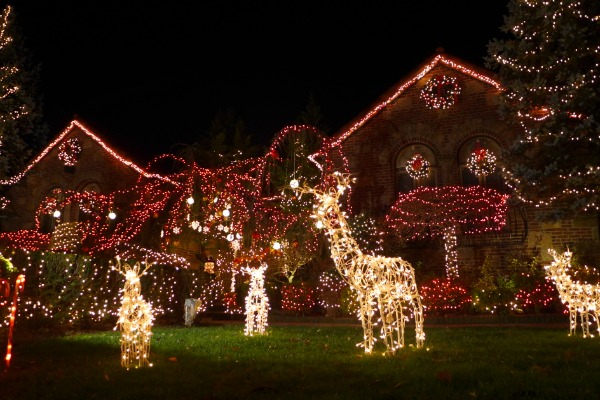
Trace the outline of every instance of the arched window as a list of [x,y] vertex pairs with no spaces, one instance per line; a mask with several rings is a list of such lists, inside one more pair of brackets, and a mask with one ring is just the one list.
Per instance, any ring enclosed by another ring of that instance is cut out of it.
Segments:
[[462,185],[467,186],[480,185],[502,191],[506,191],[507,189],[501,174],[501,166],[498,160],[501,150],[500,145],[492,139],[484,137],[477,137],[471,139],[464,144],[459,152],[458,159],[461,175]]
[[406,147],[400,151],[396,159],[396,191],[402,193],[408,192],[418,187],[424,186],[431,187],[436,186],[437,164],[433,151],[427,146],[420,144],[415,144]]
[[[92,211],[94,208],[94,204],[88,204],[89,200],[88,201],[77,204],[75,212],[74,220],[79,222],[83,224],[86,222],[95,218],[95,216]],[[84,185],[80,190],[80,192],[100,193],[100,187],[97,183],[93,182]]]
[[59,222],[63,212],[58,204],[64,200],[64,195],[63,190],[59,187],[55,187],[50,190],[44,200],[42,212],[39,216],[40,222],[40,231],[43,233],[52,233]]

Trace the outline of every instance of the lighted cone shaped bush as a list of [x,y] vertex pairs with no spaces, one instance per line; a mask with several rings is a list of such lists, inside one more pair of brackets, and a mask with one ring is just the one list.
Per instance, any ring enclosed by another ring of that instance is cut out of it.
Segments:
[[140,278],[149,269],[149,264],[146,264],[146,268],[142,269],[140,263],[136,262],[133,266],[127,263],[121,264],[120,259],[117,258],[117,269],[126,279],[121,302],[121,307],[118,314],[119,318],[117,324],[121,332],[121,365],[128,369],[132,367],[152,366],[148,359],[152,332],[153,316],[151,305],[144,300],[141,293],[141,285]]
[[423,326],[424,320],[421,299],[417,286],[413,267],[406,261],[398,257],[387,257],[364,254],[353,237],[345,214],[340,207],[340,198],[349,187],[350,179],[349,174],[333,173],[333,186],[322,189],[304,186],[298,189],[300,194],[315,195],[314,216],[318,225],[323,227],[329,239],[331,255],[338,270],[357,296],[360,305],[359,316],[364,331],[363,342],[357,345],[364,347],[365,353],[372,353],[376,340],[374,328],[380,325],[382,338],[386,347],[386,354],[393,354],[400,348],[404,347],[404,332],[405,322],[411,317],[415,320],[416,346],[422,347],[425,337]]
[[570,324],[570,335],[576,334],[577,324],[577,315],[579,314],[583,337],[594,337],[590,333],[590,326],[595,324],[598,332],[600,332],[600,326],[598,318],[598,311],[600,307],[600,285],[576,281],[572,280],[573,269],[571,265],[571,258],[572,254],[569,250],[559,255],[554,249],[549,249],[548,251],[554,260],[548,265],[544,267],[548,276],[555,284],[562,302],[568,305]]

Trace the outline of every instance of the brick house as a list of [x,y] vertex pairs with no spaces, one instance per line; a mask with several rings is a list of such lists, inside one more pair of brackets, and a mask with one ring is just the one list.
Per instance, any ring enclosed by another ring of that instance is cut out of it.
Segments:
[[[498,170],[488,176],[476,175],[470,170],[468,160],[477,150],[497,155],[521,134],[500,119],[498,111],[501,85],[492,72],[443,53],[436,53],[383,94],[361,113],[338,131],[333,138],[335,144],[341,146],[349,162],[349,170],[356,179],[351,198],[352,212],[380,217],[388,213],[398,193],[407,192],[419,186],[472,185],[479,184],[508,193]],[[585,250],[586,256],[597,256],[599,240],[597,216],[567,220],[557,223],[543,223],[536,221],[536,209],[525,206],[514,206],[509,209],[505,229],[498,233],[459,237],[459,265],[467,269],[480,267],[487,257],[495,266],[502,267],[509,257],[538,254],[547,259],[547,248],[577,247]],[[414,263],[419,262],[441,272],[444,261],[443,245],[439,242],[424,244],[425,248],[416,245],[404,250],[404,256]],[[429,164],[428,174],[414,180],[407,170],[407,164],[416,154]]]
[[[474,151],[483,149],[497,155],[521,134],[501,120],[498,113],[501,85],[492,72],[439,52],[427,60],[383,94],[361,113],[338,131],[331,139],[342,149],[349,163],[349,170],[356,179],[351,198],[352,213],[363,213],[380,218],[388,212],[398,193],[409,191],[419,186],[470,185],[479,184],[507,192],[498,171],[484,177],[472,174],[467,161]],[[51,233],[57,222],[79,221],[79,207],[67,206],[58,220],[48,213],[36,222],[36,214],[43,200],[50,195],[60,196],[62,190],[91,191],[103,194],[116,193],[131,188],[142,177],[155,178],[112,147],[77,120],[73,120],[19,175],[0,183],[4,187],[9,204],[0,212],[0,232],[12,232],[25,229]],[[498,233],[459,237],[459,266],[476,269],[488,258],[498,267],[504,266],[508,258],[520,255],[547,257],[546,248],[553,247],[559,249],[568,245],[572,249],[584,249],[589,265],[600,265],[600,244],[597,216],[562,221],[558,223],[543,223],[536,221],[536,208],[517,206],[510,208],[505,229]],[[438,240],[403,248],[403,256],[414,264],[419,263],[439,273],[443,272],[444,260],[443,244]],[[430,164],[427,175],[416,180],[411,177],[406,168],[407,163],[417,154]],[[179,243],[174,250],[195,264],[195,243]]]
[[[66,190],[81,191],[91,191],[103,194],[108,194],[131,188],[141,176],[151,175],[121,154],[77,120],[73,120],[19,175],[0,183],[7,188],[6,196],[9,201],[2,214],[1,231],[5,232],[38,229],[46,233],[52,232],[58,219],[51,215],[40,216],[39,226],[36,226],[36,214],[42,201],[49,196],[60,196]],[[78,207],[67,206],[60,218],[61,222],[78,221]]]

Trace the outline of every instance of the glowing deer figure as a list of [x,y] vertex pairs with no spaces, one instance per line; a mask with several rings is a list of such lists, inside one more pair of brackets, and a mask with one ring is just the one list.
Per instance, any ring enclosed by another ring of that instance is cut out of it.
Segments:
[[337,186],[322,190],[306,187],[296,189],[301,193],[309,193],[314,195],[316,199],[314,218],[316,218],[317,226],[325,229],[329,239],[331,248],[331,256],[338,270],[353,291],[357,294],[360,306],[358,314],[364,331],[363,342],[356,345],[364,347],[365,353],[372,353],[375,342],[374,327],[381,324],[381,337],[384,341],[387,349],[385,354],[394,354],[398,348],[404,347],[404,331],[405,323],[411,315],[415,319],[416,343],[418,348],[422,347],[425,337],[423,329],[424,318],[422,305],[416,282],[414,269],[408,262],[398,257],[387,257],[364,254],[351,234],[345,214],[340,208],[339,200],[348,186],[350,180],[349,176],[335,172],[333,176],[337,181]]
[[595,322],[597,326],[597,331],[600,332],[600,327],[598,323],[598,310],[600,307],[600,285],[584,283],[572,280],[570,275],[571,269],[571,259],[572,253],[567,251],[560,255],[553,249],[547,250],[554,259],[551,264],[544,267],[547,275],[555,284],[561,300],[564,304],[568,304],[570,325],[570,331],[569,336],[575,334],[577,326],[577,314],[579,314],[583,333],[583,337],[593,337],[589,331],[589,327]]
[[269,307],[268,299],[264,285],[264,275],[265,271],[268,267],[267,263],[263,263],[258,267],[254,268],[250,266],[243,268],[243,272],[247,273],[251,276],[249,290],[245,300],[246,316],[246,320],[245,335],[252,336],[255,334],[264,335],[266,331]]
[[153,315],[151,305],[142,298],[140,277],[149,269],[149,264],[146,264],[146,268],[142,270],[138,261],[132,266],[126,263],[122,265],[117,257],[117,270],[126,278],[121,301],[121,306],[119,310],[119,318],[117,324],[120,328],[121,334],[121,365],[129,370],[132,365],[137,368],[147,365],[152,366],[148,359],[150,347],[151,329],[153,322]]

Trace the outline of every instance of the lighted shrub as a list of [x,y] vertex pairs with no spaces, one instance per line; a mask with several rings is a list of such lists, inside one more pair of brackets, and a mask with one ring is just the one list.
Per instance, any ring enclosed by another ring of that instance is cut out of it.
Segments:
[[338,316],[341,312],[341,296],[342,290],[348,286],[337,270],[329,270],[324,272],[320,275],[317,287],[318,304],[324,309],[327,316]]
[[424,309],[426,315],[442,315],[452,313],[465,312],[469,309],[472,300],[468,290],[452,278],[435,278],[421,284],[419,290],[422,297],[422,302]]
[[298,283],[286,284],[282,286],[282,298],[281,303],[282,311],[290,314],[299,315],[306,315],[311,313],[316,304],[316,298],[314,289],[305,282],[300,282]]

